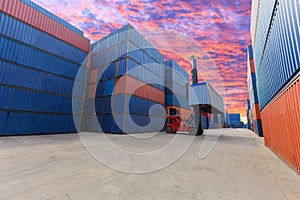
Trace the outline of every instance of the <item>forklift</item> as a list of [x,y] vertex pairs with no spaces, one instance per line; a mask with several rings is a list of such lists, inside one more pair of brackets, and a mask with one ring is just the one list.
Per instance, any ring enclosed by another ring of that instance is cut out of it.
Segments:
[[166,122],[166,132],[169,133],[177,133],[178,129],[179,130],[181,122],[181,118],[180,117],[179,112],[178,110],[174,108],[171,108],[168,110],[168,114]]
[[[203,131],[200,117],[201,109],[200,105],[192,105],[194,113],[190,115],[188,119],[185,123],[184,126],[188,126],[188,131],[190,135],[194,135],[198,136],[199,135],[203,135]],[[176,133],[179,129],[181,122],[181,120],[178,109],[169,109],[166,122],[166,132],[169,133]],[[198,81],[198,73],[196,60],[194,56],[191,56],[192,62],[192,72],[191,70],[192,76],[192,83],[197,85]]]

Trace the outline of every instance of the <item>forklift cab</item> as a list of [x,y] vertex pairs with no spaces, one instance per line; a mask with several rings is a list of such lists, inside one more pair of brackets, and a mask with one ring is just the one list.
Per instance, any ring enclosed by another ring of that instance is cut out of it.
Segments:
[[169,107],[168,112],[166,123],[166,132],[169,133],[176,133],[179,129],[181,121],[180,115],[178,110],[174,108],[170,108]]

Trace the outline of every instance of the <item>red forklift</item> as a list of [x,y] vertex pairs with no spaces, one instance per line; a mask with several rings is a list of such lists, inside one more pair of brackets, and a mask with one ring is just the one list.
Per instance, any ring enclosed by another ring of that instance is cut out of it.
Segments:
[[178,129],[179,130],[181,122],[181,118],[178,110],[174,108],[169,108],[168,110],[168,114],[166,122],[166,132],[169,133],[177,133]]
[[[185,123],[184,126],[188,126],[188,131],[190,135],[202,135],[204,131],[203,132],[200,115],[201,109],[201,108],[198,104],[193,106],[194,113],[190,115],[190,116]],[[181,122],[181,118],[178,110],[173,108],[169,108],[166,123],[166,132],[169,133],[177,133],[180,127]],[[192,76],[193,84],[199,83],[198,82],[198,75],[196,59],[192,55],[191,60],[192,58]]]

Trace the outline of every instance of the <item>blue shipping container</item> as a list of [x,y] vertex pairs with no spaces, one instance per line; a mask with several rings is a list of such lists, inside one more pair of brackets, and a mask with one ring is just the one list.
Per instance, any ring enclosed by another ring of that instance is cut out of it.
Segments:
[[1,25],[0,30],[0,34],[15,40],[22,42],[31,46],[50,53],[62,58],[67,59],[78,64],[81,64],[87,56],[87,53],[71,45],[48,34],[25,23],[2,12],[0,12],[0,23]]

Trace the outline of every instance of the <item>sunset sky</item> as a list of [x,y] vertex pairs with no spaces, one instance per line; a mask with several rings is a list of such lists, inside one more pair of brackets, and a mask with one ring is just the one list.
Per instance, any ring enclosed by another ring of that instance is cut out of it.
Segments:
[[250,26],[251,0],[197,0],[187,1],[165,0],[49,0],[33,0],[38,4],[67,21],[73,25],[84,31],[84,35],[89,38],[92,42],[98,40],[112,31],[119,28],[129,23],[137,29],[157,48],[164,54],[166,58],[173,58],[180,64],[190,73],[190,61],[189,56],[194,55],[197,57],[198,65],[204,80],[209,82],[221,93],[225,100],[229,113],[240,113],[245,117],[246,107],[245,101],[248,97],[247,90],[247,61],[246,50],[251,41],[249,32]]

